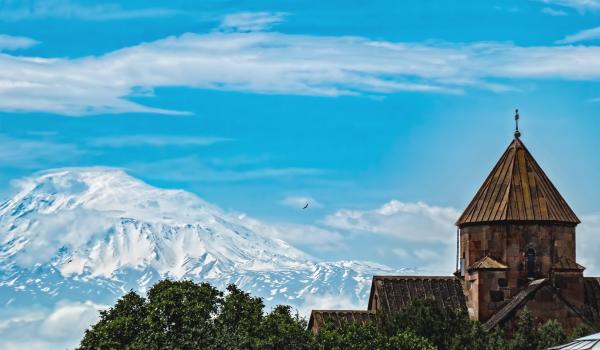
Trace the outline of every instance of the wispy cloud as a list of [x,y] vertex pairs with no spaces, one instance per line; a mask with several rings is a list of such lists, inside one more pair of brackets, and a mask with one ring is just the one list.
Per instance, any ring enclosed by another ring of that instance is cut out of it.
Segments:
[[290,243],[296,247],[305,248],[309,247],[318,251],[330,251],[344,249],[348,248],[345,242],[345,236],[341,233],[335,230],[328,229],[308,224],[298,224],[286,222],[273,223],[275,222],[265,223],[242,214],[238,217],[246,225],[266,236],[277,238]]
[[7,167],[16,167],[22,169],[38,169],[50,166],[63,166],[79,158],[87,152],[74,144],[57,142],[49,140],[37,140],[22,138],[17,138],[0,134],[0,166]]
[[415,203],[407,203],[396,200],[392,200],[379,208],[371,210],[354,210],[342,209],[326,217],[323,224],[337,229],[375,233],[413,241],[440,241],[447,242],[449,237],[452,238],[452,233],[455,229],[454,222],[459,215],[458,211],[453,208],[433,206],[421,202]]
[[551,16],[555,16],[558,17],[563,16],[567,16],[568,14],[566,11],[549,7],[545,7],[541,9],[541,11],[542,13],[547,14]]
[[568,44],[592,40],[600,38],[600,27],[597,27],[589,29],[583,30],[574,34],[566,36],[564,39],[557,41],[557,43],[562,44]]
[[249,32],[269,30],[279,23],[282,22],[287,14],[282,12],[243,12],[226,15],[222,21],[219,30],[227,32]]
[[280,203],[285,206],[296,208],[303,208],[307,203],[310,207],[321,208],[324,206],[322,204],[312,197],[308,196],[288,196],[283,198]]
[[597,276],[600,272],[600,257],[598,254],[598,249],[600,249],[600,243],[597,238],[600,232],[600,214],[590,214],[581,217],[582,221],[577,230],[577,252],[578,262],[586,267],[586,274],[589,276]]
[[96,21],[123,20],[141,18],[152,18],[172,16],[182,13],[180,11],[164,8],[152,8],[130,9],[124,8],[120,4],[112,3],[83,4],[67,0],[36,0],[20,1],[0,0],[0,20],[9,21],[15,21],[52,18]]
[[38,41],[27,37],[15,36],[0,34],[0,51],[24,49],[31,47],[38,44]]
[[97,147],[110,147],[114,148],[127,147],[135,147],[148,146],[155,147],[178,146],[206,146],[222,142],[231,141],[227,138],[215,137],[179,136],[156,135],[122,135],[118,136],[112,136],[98,137],[88,140],[89,145]]
[[596,98],[592,98],[588,100],[589,102],[596,103],[600,103],[600,97],[594,97]]
[[576,9],[580,11],[591,10],[596,10],[600,9],[600,0],[535,0],[541,2],[548,4],[566,7],[572,8]]
[[[446,274],[452,271],[455,264],[456,248],[456,228],[453,224],[459,215],[459,211],[451,207],[442,207],[420,202],[413,203],[391,200],[378,208],[367,210],[356,210],[342,209],[324,218],[321,222],[329,229],[334,229],[349,237],[351,232],[363,235],[379,235],[396,241],[394,245],[380,245],[380,255],[392,255],[401,259],[405,263],[413,264],[422,270],[432,274]],[[373,242],[373,239],[368,239],[367,242]]]
[[314,168],[292,167],[262,167],[250,166],[238,167],[216,166],[211,162],[202,160],[194,156],[189,157],[175,158],[156,161],[149,163],[136,163],[128,165],[127,168],[136,174],[142,174],[147,178],[162,180],[185,182],[232,182],[247,181],[270,178],[273,179],[285,179],[303,177],[310,177],[319,176],[327,173],[326,170]]
[[459,93],[468,88],[486,89],[499,92],[514,89],[511,85],[518,79],[557,79],[594,81],[600,79],[600,46],[552,46],[522,47],[507,43],[482,42],[466,44],[431,42],[419,44],[371,40],[366,38],[293,35],[270,32],[228,33],[214,32],[207,34],[186,34],[118,50],[102,56],[73,59],[0,55],[0,111],[38,111],[77,116],[82,115],[135,112],[177,114],[185,113],[152,107],[128,99],[142,87],[146,92],[158,87],[183,87],[263,93],[324,96],[388,94],[406,91],[436,93]]
[[34,309],[18,312],[9,318],[0,318],[0,338],[2,338],[2,349],[46,349],[73,348],[78,342],[85,329],[98,320],[99,316],[99,310],[107,309],[107,306],[94,303],[90,301],[79,302],[62,300],[56,303],[52,309]]

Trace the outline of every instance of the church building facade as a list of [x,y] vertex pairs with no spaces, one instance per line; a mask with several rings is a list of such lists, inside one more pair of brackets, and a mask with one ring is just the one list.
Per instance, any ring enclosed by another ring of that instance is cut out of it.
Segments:
[[600,329],[600,278],[582,276],[585,268],[576,262],[576,227],[581,222],[522,142],[517,128],[514,138],[457,222],[457,270],[453,276],[374,276],[367,310],[312,310],[308,326],[315,332],[328,322],[339,326],[351,322],[366,322],[379,312],[394,314],[400,311],[413,300],[421,298],[432,298],[443,305],[461,309],[473,319],[481,321],[487,331],[499,326],[511,327],[520,309],[527,307],[539,321],[556,319],[568,330],[584,322],[596,330]]

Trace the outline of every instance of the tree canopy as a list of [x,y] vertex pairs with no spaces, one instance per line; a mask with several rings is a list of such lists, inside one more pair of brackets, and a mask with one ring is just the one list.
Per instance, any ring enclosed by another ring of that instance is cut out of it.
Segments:
[[519,314],[516,328],[509,340],[501,330],[486,333],[479,322],[470,320],[463,312],[443,307],[431,299],[417,300],[396,316],[377,315],[374,322],[364,324],[354,323],[342,328],[326,325],[316,335],[307,330],[307,322],[288,306],[280,305],[267,312],[261,298],[251,296],[234,285],[229,285],[224,293],[207,283],[164,280],[154,285],[148,292],[145,298],[132,291],[124,295],[109,310],[100,311],[100,320],[86,331],[78,349],[191,349],[242,349],[271,350],[282,349],[301,350],[308,349],[331,350],[337,349],[362,350],[378,349],[387,350],[456,350],[460,349],[489,350],[538,350],[566,342],[570,338],[580,337],[590,333],[591,329],[584,325],[577,327],[569,338],[557,321],[552,320],[540,325],[526,309]]

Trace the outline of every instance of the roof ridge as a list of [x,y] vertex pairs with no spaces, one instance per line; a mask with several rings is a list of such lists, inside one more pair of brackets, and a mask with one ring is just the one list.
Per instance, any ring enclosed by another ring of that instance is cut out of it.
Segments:
[[447,276],[440,276],[418,275],[375,275],[374,274],[373,279],[425,279],[429,278],[438,279],[456,279],[457,277],[451,275]]
[[506,191],[508,191],[508,196],[507,203],[505,206],[506,210],[505,211],[504,217],[500,218],[503,220],[507,220],[509,216],[508,212],[511,208],[512,198],[514,196],[512,188],[514,186],[513,182],[514,178],[512,175],[514,171],[517,154],[516,146],[513,146],[514,149],[512,159],[510,165],[510,175],[508,185]]
[[313,312],[336,312],[346,313],[350,312],[363,313],[375,313],[375,311],[369,310],[358,310],[344,309],[340,310],[332,309],[314,309],[310,311]]

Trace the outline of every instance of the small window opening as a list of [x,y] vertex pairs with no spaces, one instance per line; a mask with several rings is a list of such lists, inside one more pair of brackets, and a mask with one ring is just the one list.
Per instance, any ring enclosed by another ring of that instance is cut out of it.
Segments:
[[531,248],[529,248],[526,253],[527,265],[527,274],[529,278],[531,278],[535,277],[535,268],[536,266],[535,261],[536,257],[535,250]]

